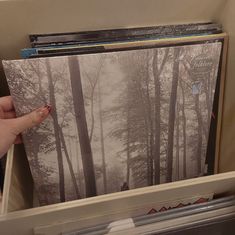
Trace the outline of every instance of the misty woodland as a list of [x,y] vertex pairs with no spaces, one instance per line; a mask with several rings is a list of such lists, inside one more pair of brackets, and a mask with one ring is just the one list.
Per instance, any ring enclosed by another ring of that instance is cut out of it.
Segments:
[[53,108],[51,115],[43,124],[25,132],[23,137],[29,162],[40,201],[42,205],[77,199],[164,183],[203,175],[205,171],[205,162],[212,110],[222,47],[222,42],[215,42],[149,49],[134,50],[75,56],[42,58],[4,62],[4,67],[17,113],[21,115],[45,104],[51,104]]

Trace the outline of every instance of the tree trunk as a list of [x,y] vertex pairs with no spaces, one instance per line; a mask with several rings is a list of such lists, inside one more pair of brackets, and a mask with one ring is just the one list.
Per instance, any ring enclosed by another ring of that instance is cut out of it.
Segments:
[[94,114],[94,90],[92,87],[91,102],[91,127],[89,136],[90,144],[92,141],[93,134],[94,128],[94,121],[95,123]]
[[96,184],[94,167],[92,153],[91,146],[89,138],[86,118],[85,113],[84,101],[81,81],[79,63],[77,57],[73,56],[68,58],[68,61],[70,73],[71,84],[73,100],[75,114],[77,127],[77,130],[79,137],[81,153],[82,160],[85,180],[86,197],[97,196],[96,189]]
[[204,129],[205,140],[206,139],[207,139],[209,135],[209,131],[211,119],[212,105],[211,107],[210,96],[210,89],[211,83],[210,78],[210,74],[206,74],[205,76],[206,78],[204,82],[204,91],[206,96],[206,100],[207,116],[207,120],[206,125]]
[[176,119],[176,172],[175,170],[176,174],[176,180],[179,180],[179,171],[180,173],[179,164],[179,149],[180,151],[179,142],[180,132],[179,128],[180,124],[180,113],[179,104],[177,101],[177,105],[176,107],[177,111],[175,112],[177,112]]
[[102,161],[103,180],[104,188],[104,193],[107,193],[107,178],[106,169],[105,152],[104,138],[103,129],[103,120],[102,103],[102,99],[100,83],[100,78],[98,78],[98,88],[99,104],[99,111],[100,127],[100,131],[101,145]]
[[77,165],[76,165],[78,177],[78,183],[80,187],[80,191],[81,197],[84,197],[85,196],[84,187],[84,182],[83,184],[84,175],[83,177],[80,171],[79,156],[78,158],[79,154],[79,150],[78,149],[79,145],[79,141],[76,141],[77,145],[76,143],[75,151],[77,158]]
[[[126,180],[128,187],[130,184],[130,111],[129,106],[128,104],[127,111],[127,171]],[[129,102],[128,100],[127,102]]]
[[153,59],[153,65],[154,85],[154,100],[155,104],[154,109],[155,110],[154,115],[155,128],[154,143],[154,170],[155,168],[154,181],[155,185],[160,184],[161,171],[160,170],[160,159],[161,161],[160,147],[161,137],[160,139],[161,133],[161,86],[160,77],[168,58],[169,53],[169,49],[165,49],[165,54],[161,64],[159,68],[158,65],[158,50],[155,51]]
[[180,48],[176,47],[174,50],[174,57],[173,74],[171,92],[170,98],[169,113],[168,132],[168,139],[167,158],[167,182],[171,182],[172,181],[173,161],[173,155],[174,139],[174,135],[175,115],[175,109],[177,96],[177,92],[179,75],[179,62]]
[[150,86],[149,72],[150,66],[148,62],[147,68],[147,72],[143,79],[144,79],[145,84],[146,88],[146,94],[144,95],[146,102],[145,108],[146,120],[147,118],[148,131],[147,136],[148,134],[148,150],[147,152],[150,158],[150,165],[151,165],[149,173],[149,181],[152,186],[154,183],[154,172],[153,168],[154,156],[153,158],[154,152],[154,134],[153,121],[152,108],[152,104],[150,95],[150,91],[149,84]]
[[126,180],[128,187],[130,184],[130,80],[128,80],[127,85],[127,111],[126,109],[127,117],[126,115],[127,120],[126,124],[127,132],[127,140],[126,144],[127,158],[127,163],[126,165],[127,169],[126,176]]
[[48,77],[49,91],[50,104],[51,104],[55,111],[51,114],[53,120],[54,132],[55,136],[55,140],[57,155],[58,162],[59,178],[59,184],[60,200],[61,202],[65,202],[65,193],[64,174],[64,170],[62,153],[60,136],[59,133],[59,129],[60,127],[58,122],[58,118],[56,110],[57,110],[56,105],[55,94],[55,90],[52,79],[52,74],[51,72],[49,59],[47,59],[46,62],[46,68]]
[[150,142],[148,134],[148,123],[146,119],[146,117],[144,123],[144,124],[146,128],[145,127],[146,132],[145,130],[146,142],[146,146],[147,162],[147,185],[149,186],[153,185],[152,178],[152,166],[153,166],[151,153],[150,152]]
[[143,90],[141,86],[141,81],[138,81],[137,84],[138,91],[140,96],[141,103],[141,107],[143,107],[143,115],[145,127],[146,142],[147,156],[147,182],[148,186],[152,186],[153,184],[153,153],[151,148],[150,147],[151,144],[150,141],[149,135],[150,129],[149,125],[150,127],[148,116],[148,110],[146,110],[145,96]]
[[182,101],[183,99],[182,106],[182,111],[183,127],[183,179],[186,179],[187,177],[187,169],[186,152],[186,140],[187,142],[186,137],[187,139],[186,132],[186,122],[185,105],[185,93],[183,85],[181,79],[180,81],[180,85],[182,93]]
[[81,197],[78,186],[76,180],[76,179],[73,168],[72,163],[70,159],[66,144],[63,133],[62,129],[60,126],[59,131],[61,141],[64,151],[68,165],[74,187],[76,193],[77,199],[80,199]]
[[202,119],[200,111],[199,100],[199,95],[198,93],[195,97],[195,109],[197,117],[198,123],[198,142],[196,155],[197,159],[197,167],[198,173],[200,176],[202,168],[201,164],[201,160],[202,144]]
[[154,81],[155,107],[155,141],[154,146],[155,144],[154,153],[154,158],[155,178],[155,185],[160,184],[160,135],[161,129],[160,125],[161,115],[160,105],[161,93],[160,81],[158,67],[158,51],[156,50],[153,61]]
[[97,83],[99,79],[101,70],[103,65],[103,59],[99,59],[101,60],[98,62],[100,62],[97,70],[97,74],[93,76],[92,75],[92,79],[90,76],[87,76],[87,78],[90,84],[91,90],[91,127],[89,136],[90,142],[91,144],[93,135],[95,123],[94,112],[94,103],[95,91]]
[[207,110],[207,126],[209,130],[210,127],[211,117],[212,107],[210,95],[211,83],[210,73],[208,74],[207,75],[207,88],[205,92],[206,92],[206,96]]

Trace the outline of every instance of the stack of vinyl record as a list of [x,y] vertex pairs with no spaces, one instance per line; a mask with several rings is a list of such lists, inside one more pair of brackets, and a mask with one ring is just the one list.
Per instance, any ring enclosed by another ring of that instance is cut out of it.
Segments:
[[216,156],[216,143],[219,137],[219,125],[227,47],[227,37],[219,24],[207,23],[190,24],[80,32],[29,35],[32,47],[21,51],[23,59],[3,62],[5,72],[13,99],[17,115],[20,116],[46,104],[52,104],[53,111],[48,119],[38,127],[26,131],[23,136],[26,151],[41,206],[50,204],[150,186],[157,186],[164,183],[198,177],[215,173],[218,160]]
[[[133,218],[129,218],[105,224],[102,224],[77,231],[74,231],[69,233],[65,233],[62,235],[93,235],[114,234],[118,235],[127,234],[163,234],[181,235],[183,234],[187,235],[196,234],[201,233],[199,234],[207,235],[209,230],[214,234],[226,234],[222,232],[228,231],[225,226],[227,225],[226,221],[232,220],[234,222],[235,215],[233,214],[232,216],[228,214],[221,218],[216,218],[216,211],[218,214],[218,210],[231,208],[235,206],[235,196],[226,196],[212,201],[180,208],[178,208],[159,213],[147,215],[142,216]],[[214,215],[205,220],[204,219],[205,214],[210,213],[212,214],[214,211]],[[198,217],[195,221],[193,217]],[[220,224],[219,228],[216,224]],[[234,234],[232,233],[225,233],[228,234]],[[168,223],[168,226],[165,225]]]
[[128,47],[130,42],[143,42],[147,40],[157,40],[170,38],[209,35],[222,33],[222,27],[218,24],[208,22],[207,23],[172,25],[149,27],[121,29],[103,30],[96,31],[74,32],[62,33],[42,34],[33,34],[29,36],[32,48],[23,49],[21,52],[22,58],[30,58],[50,56],[69,55],[75,54],[92,53],[108,51],[118,49],[122,49],[123,46]]

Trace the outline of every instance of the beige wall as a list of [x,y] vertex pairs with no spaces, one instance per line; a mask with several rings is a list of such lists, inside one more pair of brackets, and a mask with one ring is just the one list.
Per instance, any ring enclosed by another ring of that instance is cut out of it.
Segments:
[[235,72],[235,16],[234,12],[235,6],[235,0],[228,0],[226,6],[221,13],[220,20],[223,24],[224,28],[229,34],[229,43],[227,75],[225,86],[225,90],[224,109],[222,127],[221,145],[220,152],[220,171],[223,172],[228,171],[235,170],[235,76],[234,78]]
[[[41,0],[18,0],[14,1],[0,1],[0,59],[10,59],[19,58],[19,53],[20,49],[29,45],[28,38],[28,33],[42,33],[72,31],[130,27],[135,26],[148,26],[152,25],[182,23],[216,20],[222,22],[230,37],[229,61],[228,66],[228,77],[226,82],[224,111],[222,127],[221,153],[220,170],[222,171],[235,170],[235,142],[235,113],[233,110],[235,102],[235,91],[233,91],[235,84],[233,77],[233,71],[235,68],[235,28],[233,12],[235,8],[235,0],[132,0]],[[6,84],[1,66],[0,67],[0,95],[4,95],[8,93]]]

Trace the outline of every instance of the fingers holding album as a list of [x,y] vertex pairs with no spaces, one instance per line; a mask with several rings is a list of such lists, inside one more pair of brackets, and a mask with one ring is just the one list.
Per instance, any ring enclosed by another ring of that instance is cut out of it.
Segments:
[[[16,118],[12,118],[14,117],[14,113],[10,109],[6,109],[5,110],[6,106],[1,106],[1,110],[3,115],[0,118],[0,131],[1,129],[0,136],[0,158],[5,154],[13,143],[19,143],[21,142],[20,133],[29,128],[31,128],[39,124],[45,120],[48,116],[51,111],[51,106],[47,105],[44,105],[46,106],[37,109],[32,112],[21,117]],[[6,119],[9,118],[11,119]]]
[[51,111],[51,107],[50,105],[46,105],[43,107],[39,108],[35,110],[30,113],[18,118],[5,120],[11,128],[13,132],[16,136],[25,130],[33,127],[39,124],[45,120],[48,116]]

